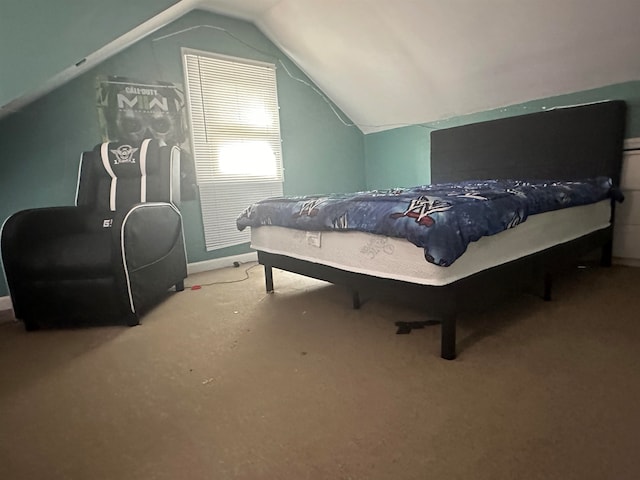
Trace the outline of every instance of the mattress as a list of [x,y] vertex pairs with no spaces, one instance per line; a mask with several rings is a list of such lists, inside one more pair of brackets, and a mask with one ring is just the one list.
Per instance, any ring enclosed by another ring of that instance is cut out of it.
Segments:
[[529,216],[565,208],[594,203],[611,197],[611,179],[606,176],[574,181],[479,180],[360,192],[268,198],[252,204],[240,214],[236,221],[238,229],[268,225],[311,231],[356,231],[397,238],[404,238],[423,248],[428,262],[441,266],[449,266],[464,254],[470,243],[484,236],[494,235],[525,221]]
[[251,227],[251,245],[254,249],[270,253],[284,255],[349,271],[384,278],[394,279],[418,284],[438,286],[446,285],[478,272],[575,239],[598,230],[606,228],[610,225],[611,208],[609,199],[592,204],[568,208],[530,216],[526,221],[512,228],[494,235],[483,237],[476,242],[471,243],[464,254],[448,267],[442,267],[427,262],[424,257],[424,250],[403,239],[353,231],[342,232],[336,231],[314,232],[275,226]]

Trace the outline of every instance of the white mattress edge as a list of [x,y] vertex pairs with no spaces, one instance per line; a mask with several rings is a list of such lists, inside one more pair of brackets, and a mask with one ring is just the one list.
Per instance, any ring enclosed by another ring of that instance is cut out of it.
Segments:
[[[610,200],[604,200],[597,203],[549,212],[532,216],[516,227],[492,236],[488,236],[470,244],[466,252],[449,267],[441,267],[428,263],[424,258],[422,249],[403,239],[392,238],[361,232],[307,232],[275,226],[266,226],[253,229],[251,247],[268,253],[282,255],[357,273],[426,285],[443,286],[479,272],[578,238],[610,226]],[[396,269],[390,262],[379,264],[373,261],[363,266],[355,260],[362,254],[356,250],[364,242],[375,242],[393,246],[393,255],[403,256]],[[338,251],[339,255],[321,258],[317,256],[323,245],[336,238],[349,238],[349,242],[343,242],[344,251]],[[314,236],[321,247],[315,245],[316,240],[298,245],[289,244],[292,248],[283,248],[277,244],[288,236],[299,239],[301,235]]]

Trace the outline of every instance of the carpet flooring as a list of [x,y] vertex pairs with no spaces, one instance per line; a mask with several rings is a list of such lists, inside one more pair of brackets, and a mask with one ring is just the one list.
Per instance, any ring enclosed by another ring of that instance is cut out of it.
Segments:
[[640,267],[588,268],[569,272],[554,284],[554,300],[548,303],[532,295],[521,295],[483,313],[462,316],[458,323],[458,359],[450,362],[439,359],[439,327],[429,327],[397,336],[394,321],[423,321],[429,305],[420,308],[400,297],[367,299],[360,310],[352,310],[350,295],[339,287],[274,270],[276,294],[265,295],[263,268],[246,265],[189,276],[187,285],[202,285],[201,289],[172,293],[136,327],[116,326],[44,330],[28,333],[6,312],[0,312],[0,479],[297,479],[535,479],[640,479]]

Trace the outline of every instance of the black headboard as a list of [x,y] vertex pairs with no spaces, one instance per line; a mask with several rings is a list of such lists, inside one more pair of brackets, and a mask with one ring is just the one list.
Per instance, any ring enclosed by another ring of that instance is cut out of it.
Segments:
[[433,131],[431,135],[431,183],[441,183],[475,179],[550,179],[567,180],[599,176],[610,176],[618,186],[621,168],[626,112],[625,101],[607,101],[593,104],[558,108],[540,112]]

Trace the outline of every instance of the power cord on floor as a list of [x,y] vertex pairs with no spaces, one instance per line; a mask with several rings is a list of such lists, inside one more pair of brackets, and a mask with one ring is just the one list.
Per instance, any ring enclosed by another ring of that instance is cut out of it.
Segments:
[[[193,290],[197,290],[203,288],[201,287],[216,285],[237,283],[245,281],[249,279],[249,271],[261,265],[255,261],[255,264],[249,267],[244,270],[245,277],[240,279],[224,281],[216,281],[208,283],[202,283],[196,284],[189,286],[185,287]],[[238,268],[241,265],[240,262],[233,262],[234,267]]]

